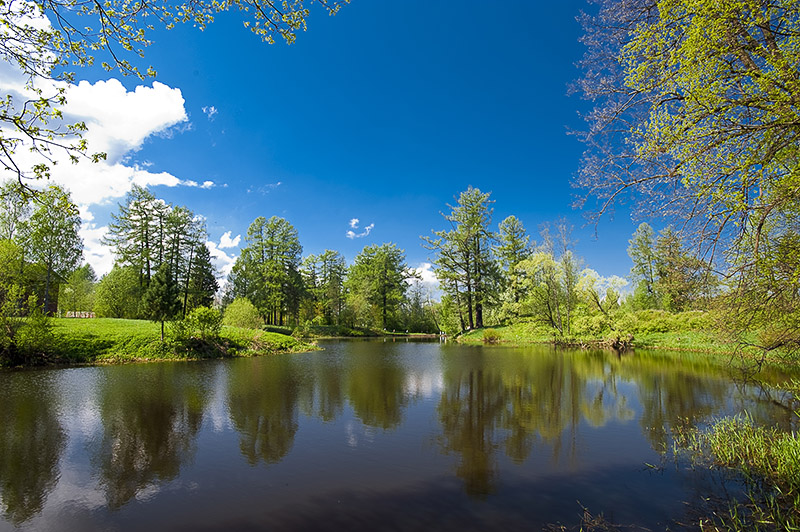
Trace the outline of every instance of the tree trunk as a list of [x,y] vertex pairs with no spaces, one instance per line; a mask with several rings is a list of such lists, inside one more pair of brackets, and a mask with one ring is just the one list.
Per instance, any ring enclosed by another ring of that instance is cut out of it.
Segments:
[[469,251],[466,251],[465,256],[465,265],[464,269],[466,276],[465,283],[467,302],[468,318],[469,330],[474,329],[473,308],[473,284],[471,272],[471,257]]
[[458,284],[456,281],[455,284],[456,306],[458,310],[461,331],[465,331],[465,325],[462,308],[461,299],[459,295]]
[[189,288],[191,280],[191,272],[194,250],[193,246],[190,251],[189,261],[188,266],[186,280],[184,290],[184,296],[182,316],[185,318],[187,309],[188,297]]
[[483,295],[483,290],[481,284],[481,266],[480,262],[481,258],[480,243],[480,237],[478,234],[475,238],[476,244],[476,250],[474,263],[475,265],[475,306],[476,322],[475,324],[477,328],[483,328],[483,309],[482,305]]
[[50,264],[48,264],[45,287],[44,302],[44,314],[48,316],[49,294],[51,275],[52,269]]

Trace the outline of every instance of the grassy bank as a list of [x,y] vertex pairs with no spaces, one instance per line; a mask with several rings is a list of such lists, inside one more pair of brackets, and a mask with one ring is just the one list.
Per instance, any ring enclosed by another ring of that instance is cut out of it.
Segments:
[[[639,348],[692,351],[708,353],[730,354],[735,351],[737,345],[722,343],[714,332],[693,330],[654,332],[640,332],[628,335],[615,335],[611,334],[599,335],[585,334],[565,337],[554,335],[552,331],[533,323],[520,322],[508,325],[472,330],[458,337],[459,342],[470,344],[479,344],[486,343],[484,338],[488,334],[496,338],[492,343],[510,346],[523,346],[537,344],[555,343],[560,345],[582,347],[580,346],[593,347],[608,345],[617,338],[630,341],[630,347]],[[491,329],[495,333],[485,333]]]
[[52,347],[48,349],[46,361],[50,363],[111,363],[158,360],[185,360],[298,352],[311,350],[313,346],[286,335],[263,331],[223,326],[218,338],[201,339],[195,338],[180,342],[168,338],[164,343],[160,342],[160,326],[156,323],[140,320],[107,319],[98,318],[94,319],[52,319]]

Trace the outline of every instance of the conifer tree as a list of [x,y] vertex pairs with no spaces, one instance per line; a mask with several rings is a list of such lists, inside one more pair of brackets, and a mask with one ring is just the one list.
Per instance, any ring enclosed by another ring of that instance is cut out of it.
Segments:
[[178,286],[167,264],[162,264],[157,271],[151,280],[150,285],[144,293],[142,300],[142,306],[146,315],[151,321],[160,322],[161,326],[161,341],[164,342],[164,322],[174,319],[180,312],[181,308]]
[[196,246],[190,275],[184,295],[183,313],[185,314],[195,308],[202,306],[210,307],[213,303],[215,295],[219,287],[215,274],[215,270],[211,262],[210,252],[204,242]]
[[434,231],[434,237],[423,237],[425,247],[438,253],[434,263],[437,276],[459,305],[465,305],[468,321],[468,329],[483,327],[484,307],[491,302],[497,291],[499,275],[492,253],[492,246],[496,236],[489,230],[492,212],[490,195],[470,186],[458,196],[458,205],[451,207],[451,214],[443,215],[452,227],[448,230]]

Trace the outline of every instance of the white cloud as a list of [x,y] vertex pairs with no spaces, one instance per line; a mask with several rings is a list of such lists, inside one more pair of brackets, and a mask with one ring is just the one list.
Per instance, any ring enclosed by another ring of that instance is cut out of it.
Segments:
[[66,92],[67,103],[64,109],[64,114],[68,121],[83,120],[89,128],[85,134],[91,152],[106,151],[110,165],[119,162],[125,154],[140,149],[145,139],[151,135],[159,133],[188,120],[184,107],[184,100],[180,89],[170,87],[157,81],[153,82],[152,87],[138,86],[132,91],[128,91],[119,80],[113,78],[106,81],[99,81],[93,84],[83,81],[70,87]]
[[[151,86],[139,86],[129,92],[116,78],[92,84],[84,80],[66,90],[67,103],[62,109],[66,122],[83,121],[87,127],[83,137],[89,142],[89,153],[103,151],[108,155],[106,160],[94,163],[82,158],[77,164],[70,163],[63,152],[54,151],[52,155],[57,164],[51,166],[51,180],[64,186],[71,191],[73,201],[78,205],[84,224],[81,231],[85,244],[85,258],[100,275],[109,271],[113,263],[112,253],[99,242],[107,228],[95,226],[91,206],[101,204],[108,204],[126,195],[134,184],[142,186],[183,186],[209,189],[217,185],[212,181],[185,180],[167,172],[153,172],[151,163],[131,164],[127,161],[130,155],[140,149],[148,137],[165,133],[188,121],[181,91],[155,81]],[[30,97],[13,76],[5,76],[8,67],[4,66],[0,78],[0,91],[20,97]],[[40,156],[25,149],[18,149],[15,155],[15,162],[25,169],[43,161]],[[17,136],[17,132],[4,128],[2,134],[6,136]]]
[[[358,238],[362,238],[368,236],[374,228],[374,222],[364,228],[359,234],[352,230],[348,230],[346,233],[347,238],[353,239]],[[359,218],[352,218],[349,223],[349,226],[353,229],[357,229],[360,222]]]
[[237,257],[233,255],[230,255],[220,248],[221,246],[212,241],[207,241],[206,244],[210,252],[212,264],[220,274],[222,278],[226,278],[232,269]]
[[[88,206],[105,203],[124,196],[134,184],[142,185],[191,186],[210,188],[214,182],[197,183],[190,180],[184,180],[165,172],[152,172],[146,169],[149,164],[129,165],[125,156],[140,149],[146,139],[187,120],[181,91],[155,81],[151,87],[139,86],[128,92],[117,79],[111,79],[93,84],[83,81],[67,89],[67,102],[62,111],[67,122],[83,121],[87,127],[83,137],[89,142],[89,153],[106,152],[107,160],[95,163],[82,159],[76,164],[69,163],[63,152],[55,151],[51,154],[57,163],[51,166],[52,180],[63,185],[71,191],[73,199],[81,208],[82,213],[89,213]],[[15,154],[15,161],[24,169],[42,161],[41,156],[19,148]],[[0,91],[12,92],[16,90],[14,81],[0,76]],[[3,136],[17,136],[16,132],[4,128]]]
[[405,281],[410,285],[421,288],[423,294],[426,294],[426,297],[436,301],[440,300],[442,293],[439,281],[435,274],[431,263],[424,262],[414,268],[410,268],[411,272],[416,274],[419,278],[410,278]]
[[241,240],[241,235],[237,235],[235,238],[231,238],[232,231],[227,231],[221,235],[219,243],[207,240],[206,244],[211,255],[211,262],[219,273],[222,279],[225,279],[231,271],[236,260],[237,256],[224,251],[224,249],[235,248],[238,246]]
[[207,115],[208,119],[211,121],[213,121],[216,114],[218,114],[218,110],[215,106],[211,105],[213,106],[206,106],[202,107],[202,112]]
[[[199,182],[181,179],[167,172],[154,172],[149,170],[150,163],[129,164],[130,155],[141,149],[145,141],[152,136],[169,137],[191,128],[184,106],[185,102],[181,90],[155,81],[151,86],[139,85],[129,92],[118,79],[93,82],[81,81],[75,86],[43,79],[36,79],[37,86],[45,95],[54,94],[61,88],[66,88],[67,103],[61,107],[65,123],[84,122],[88,129],[82,134],[89,144],[88,153],[106,152],[106,160],[95,163],[82,159],[76,164],[71,164],[65,153],[54,150],[51,154],[51,180],[68,188],[84,222],[80,232],[85,244],[85,258],[100,275],[110,270],[113,260],[110,250],[99,242],[107,228],[93,223],[94,215],[90,210],[92,205],[106,204],[123,197],[135,184],[143,186],[186,186],[207,189],[216,186],[213,181]],[[0,62],[0,94],[7,94],[17,103],[36,98],[36,94],[26,87],[27,77],[12,63]],[[14,153],[14,162],[24,169],[29,169],[38,163],[44,162],[41,157],[22,146]],[[29,22],[38,28],[50,27],[45,16]],[[0,133],[7,138],[19,138],[19,132],[4,127]]]
[[232,231],[226,231],[222,236],[220,240],[218,247],[220,249],[224,249],[236,247],[239,245],[241,239],[241,235],[237,235],[235,238],[231,239]]
[[415,268],[411,268],[412,271],[418,275],[419,275],[420,279],[409,279],[409,282],[413,283],[416,282],[420,282],[426,284],[434,285],[438,285],[439,282],[432,268],[432,263],[421,263]]
[[272,183],[267,184],[257,187],[249,186],[246,192],[249,194],[256,192],[265,195],[276,189],[282,185],[282,182],[278,182]]
[[205,181],[201,184],[196,181],[192,180],[180,180],[175,178],[170,180],[169,178],[167,182],[157,183],[162,185],[171,186],[175,186],[180,185],[190,187],[205,189],[209,189],[214,187],[217,185],[212,181]]
[[84,261],[91,265],[98,277],[107,273],[112,269],[114,262],[114,257],[111,249],[107,246],[101,243],[101,239],[107,234],[108,226],[97,227],[94,223],[83,223],[78,233],[84,242]]

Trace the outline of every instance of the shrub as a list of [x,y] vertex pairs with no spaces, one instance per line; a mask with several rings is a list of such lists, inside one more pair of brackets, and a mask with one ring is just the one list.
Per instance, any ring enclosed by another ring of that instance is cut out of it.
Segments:
[[[13,366],[22,364],[33,365],[44,363],[53,344],[52,326],[49,319],[37,304],[36,296],[31,295],[25,301],[22,288],[18,285],[2,286],[0,293],[4,292],[5,300],[0,301],[0,366],[7,365]],[[22,301],[26,302],[18,309],[18,303]]]
[[245,328],[256,329],[263,327],[263,322],[255,306],[246,298],[236,298],[232,303],[225,308],[223,319],[223,325]]
[[695,311],[687,311],[674,315],[675,323],[678,328],[682,330],[702,330],[714,327],[714,320],[710,313],[703,311],[693,310]]
[[500,333],[493,329],[483,329],[483,343],[494,344],[499,342],[501,337]]
[[185,319],[194,337],[198,337],[204,340],[212,338],[218,338],[221,330],[222,320],[221,314],[218,310],[201,306],[193,310]]
[[572,328],[572,332],[580,336],[591,336],[596,337],[604,335],[612,331],[612,320],[603,314],[598,314],[590,316],[579,316],[574,319]]

